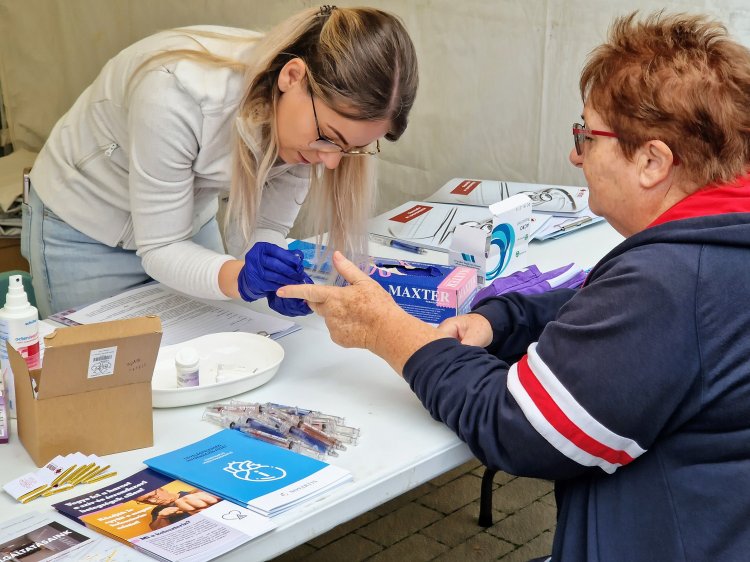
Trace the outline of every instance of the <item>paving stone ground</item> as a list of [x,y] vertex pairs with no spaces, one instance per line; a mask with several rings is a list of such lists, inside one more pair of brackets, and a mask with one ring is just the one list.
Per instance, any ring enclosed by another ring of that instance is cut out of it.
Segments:
[[551,552],[556,510],[552,482],[516,477],[499,472],[494,479],[493,498],[493,525],[485,529],[477,525],[481,478],[485,468],[475,459],[434,479],[276,558],[271,562],[425,562],[430,561],[449,562],[480,561],[524,562]]

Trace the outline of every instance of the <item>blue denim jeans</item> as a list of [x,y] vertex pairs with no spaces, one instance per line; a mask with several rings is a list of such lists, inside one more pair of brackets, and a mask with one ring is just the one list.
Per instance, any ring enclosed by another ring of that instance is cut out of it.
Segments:
[[[52,212],[31,188],[28,200],[23,206],[21,253],[29,261],[32,277],[32,283],[41,319],[53,313],[72,308],[78,308],[114,295],[152,280],[143,269],[140,257],[134,251],[106,245],[74,229]],[[219,252],[225,253],[217,221],[214,217],[202,227],[192,240],[196,243]]]

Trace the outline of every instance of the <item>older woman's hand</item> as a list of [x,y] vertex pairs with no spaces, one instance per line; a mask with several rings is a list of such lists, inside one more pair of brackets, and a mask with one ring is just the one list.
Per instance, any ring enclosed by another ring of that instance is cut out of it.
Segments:
[[332,259],[336,269],[351,285],[344,287],[313,285],[292,285],[277,289],[277,295],[284,298],[296,298],[306,300],[311,309],[324,318],[333,341],[344,347],[358,347],[367,349],[384,358],[400,374],[407,359],[418,349],[429,342],[446,336],[433,327],[409,315],[400,308],[380,285],[359,269],[339,252],[335,252]]
[[487,347],[492,342],[493,336],[492,328],[488,320],[484,317],[478,314],[469,313],[444,320],[437,329],[448,337],[456,338],[463,344],[483,347]]

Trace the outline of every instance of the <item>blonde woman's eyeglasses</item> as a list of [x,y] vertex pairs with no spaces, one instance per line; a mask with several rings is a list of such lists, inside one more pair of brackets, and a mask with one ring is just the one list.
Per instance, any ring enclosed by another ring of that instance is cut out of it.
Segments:
[[367,147],[361,147],[345,149],[335,142],[323,135],[320,130],[313,94],[312,91],[310,93],[313,111],[318,138],[307,145],[312,149],[320,152],[335,153],[340,153],[345,156],[359,156],[368,155],[372,156],[380,153],[379,139],[376,140],[374,150],[368,150]]

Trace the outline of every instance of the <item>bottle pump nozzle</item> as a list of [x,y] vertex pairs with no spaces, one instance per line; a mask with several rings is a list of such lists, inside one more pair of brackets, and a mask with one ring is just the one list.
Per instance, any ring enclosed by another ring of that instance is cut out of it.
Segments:
[[9,277],[8,293],[6,297],[5,308],[10,310],[26,308],[29,304],[28,297],[23,286],[21,275],[13,275]]

